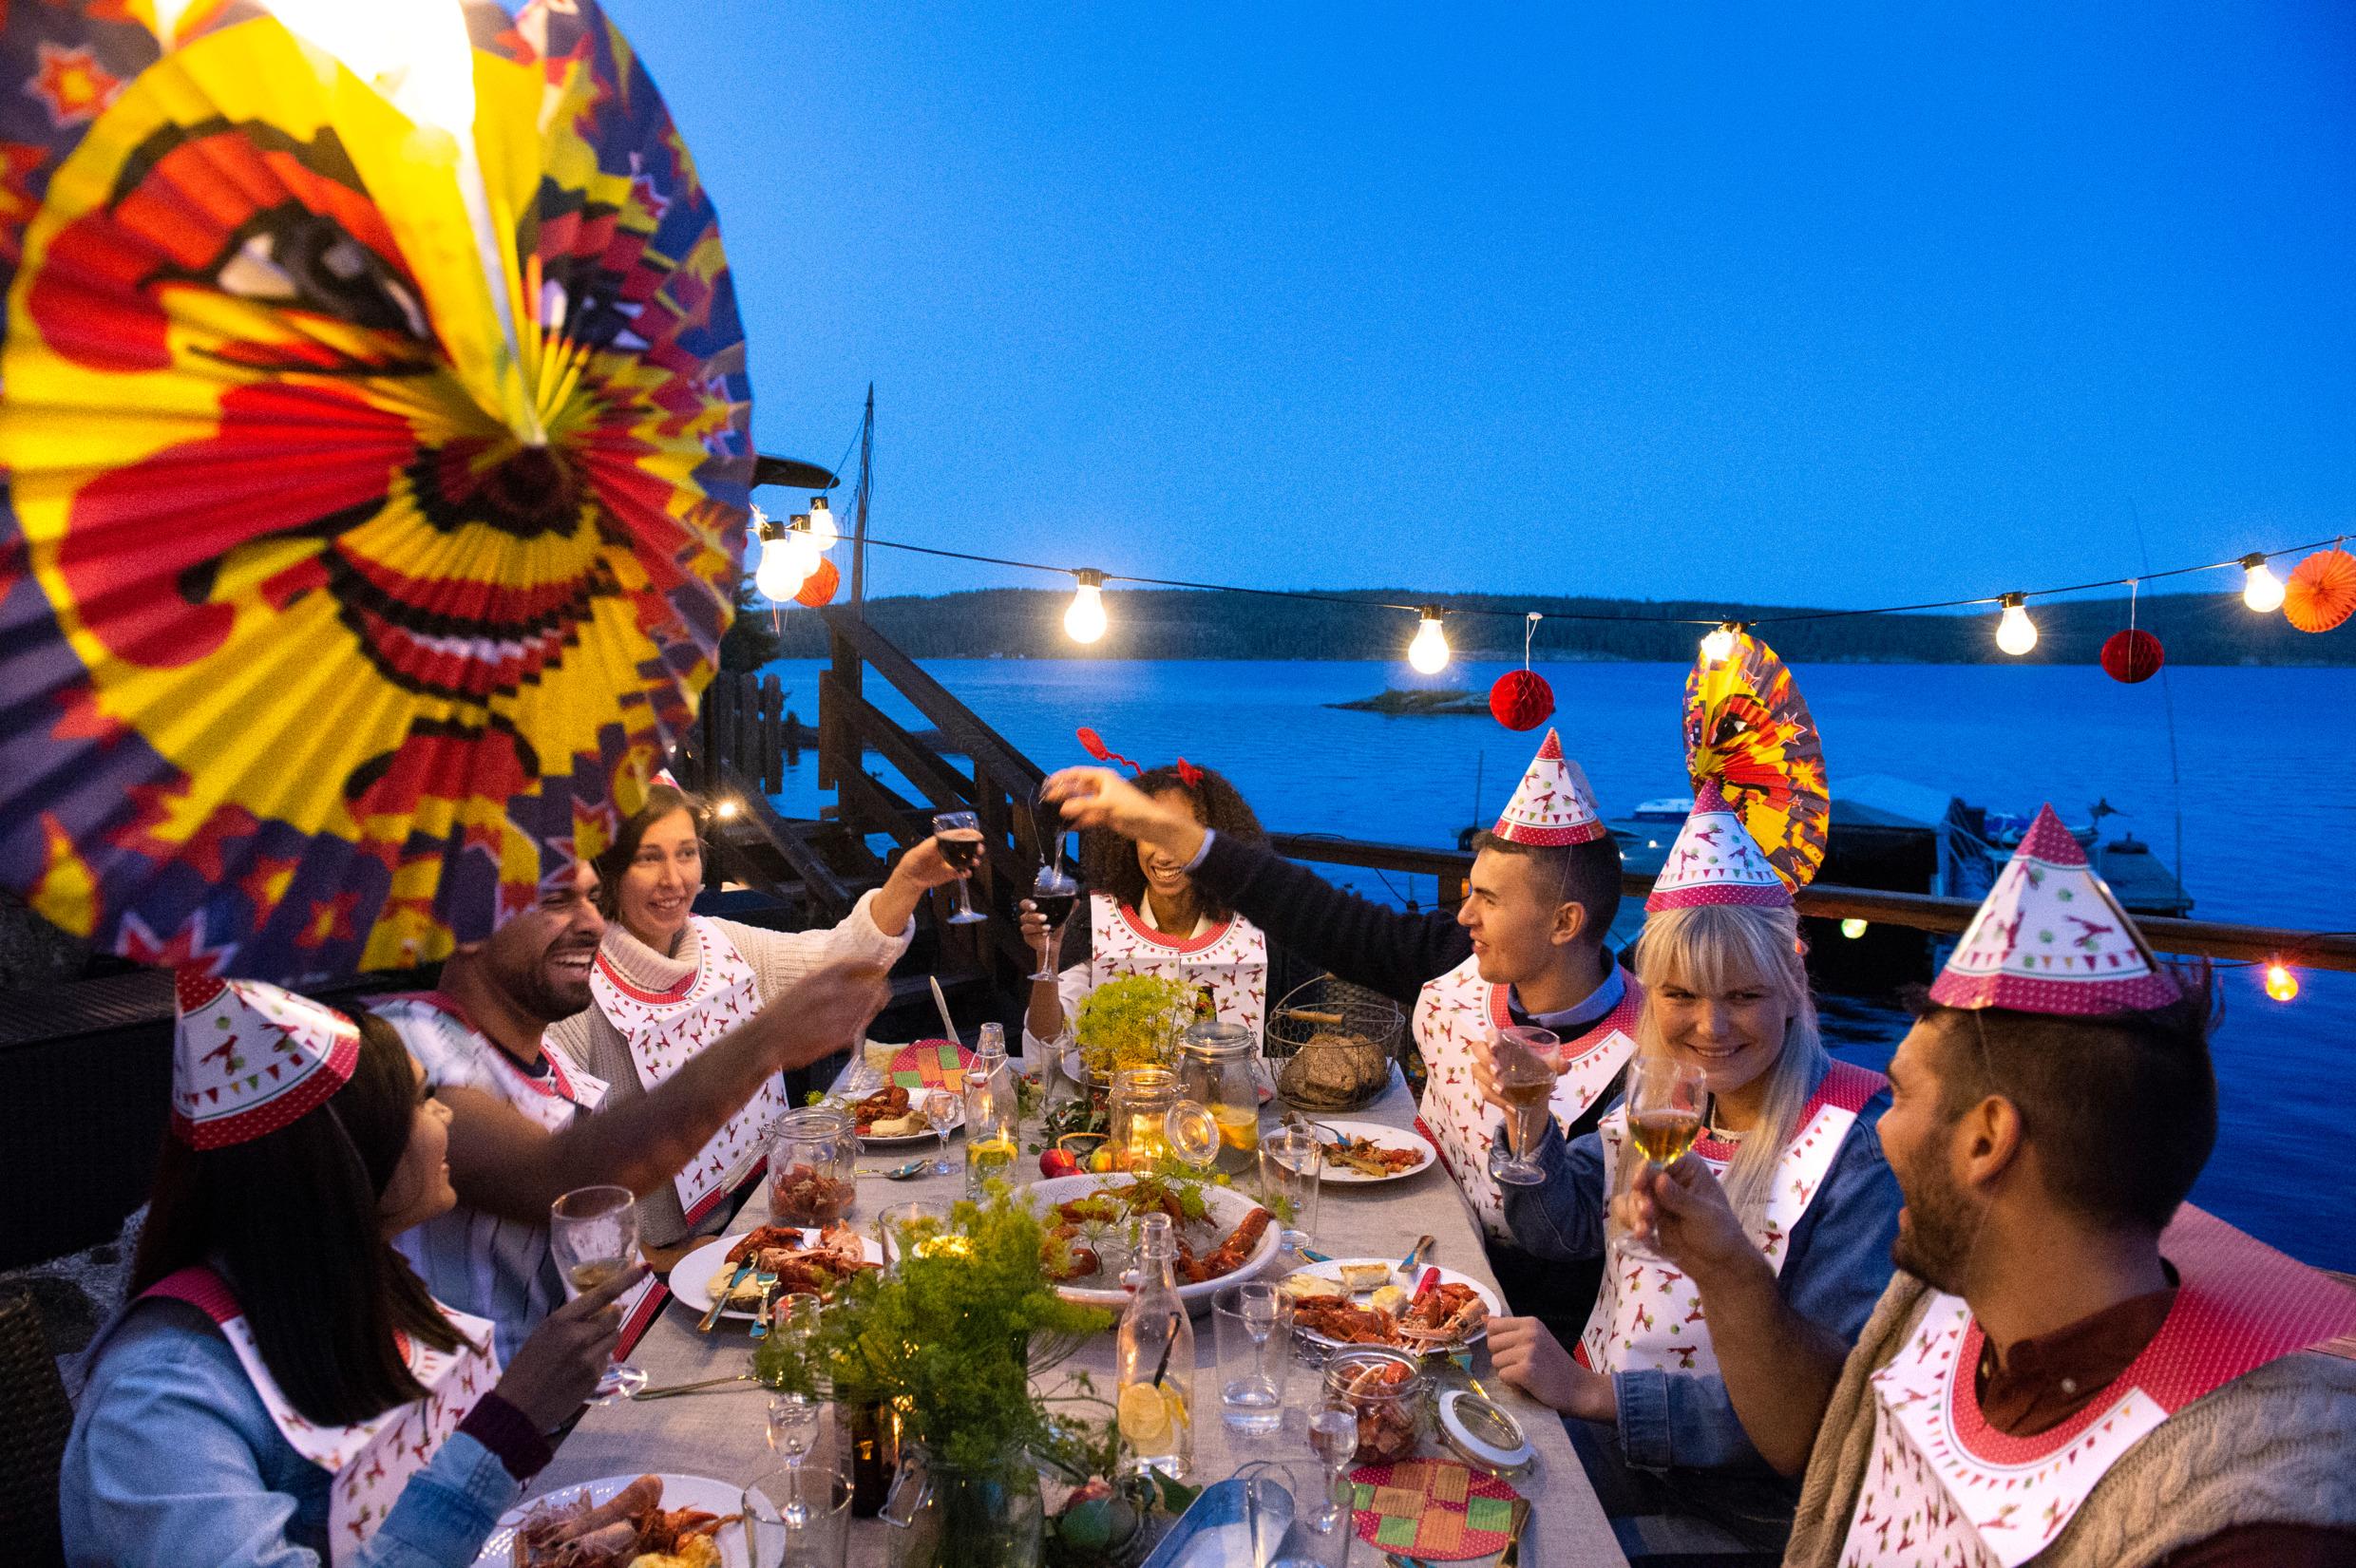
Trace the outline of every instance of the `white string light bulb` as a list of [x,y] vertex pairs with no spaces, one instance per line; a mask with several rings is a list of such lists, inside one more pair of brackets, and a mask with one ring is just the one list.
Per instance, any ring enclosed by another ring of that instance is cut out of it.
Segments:
[[2024,594],[2014,593],[2002,595],[2003,613],[1996,634],[1997,645],[2004,652],[2016,656],[2024,655],[2033,650],[2038,640],[2037,629],[2026,614]]
[[1426,674],[1434,674],[1445,669],[1450,661],[1451,650],[1441,623],[1441,613],[1436,607],[1425,607],[1420,613],[1419,625],[1408,651],[1408,661],[1416,671]]
[[1104,573],[1082,569],[1075,574],[1078,583],[1074,598],[1063,616],[1066,633],[1075,641],[1084,644],[1094,643],[1105,633],[1109,624],[1101,591]]
[[2254,553],[2244,557],[2241,562],[2246,574],[2243,596],[2246,607],[2254,613],[2267,614],[2282,608],[2286,595],[2285,584],[2270,571],[2264,555]]
[[1700,650],[1703,658],[1714,665],[1733,656],[1739,624],[1728,620],[1701,639]]
[[810,538],[817,550],[822,553],[831,548],[841,537],[826,497],[822,494],[810,498],[809,527]]

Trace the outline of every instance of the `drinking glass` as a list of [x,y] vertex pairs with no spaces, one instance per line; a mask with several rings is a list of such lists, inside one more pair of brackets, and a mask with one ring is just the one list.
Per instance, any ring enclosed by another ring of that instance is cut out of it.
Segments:
[[1544,1182],[1545,1173],[1534,1158],[1534,1150],[1542,1140],[1557,1078],[1560,1043],[1554,1032],[1534,1027],[1513,1026],[1496,1030],[1492,1046],[1492,1075],[1500,1095],[1510,1107],[1508,1127],[1511,1149],[1491,1146],[1488,1170],[1496,1181],[1533,1186]]
[[1046,921],[1047,931],[1041,941],[1039,970],[1028,977],[1034,981],[1052,981],[1057,978],[1054,966],[1053,949],[1058,930],[1072,914],[1078,896],[1078,883],[1056,864],[1043,865],[1035,878],[1030,897],[1034,906]]
[[1312,1125],[1297,1122],[1263,1133],[1259,1153],[1261,1182],[1264,1199],[1291,1211],[1280,1232],[1280,1243],[1296,1258],[1312,1245],[1321,1180],[1322,1147]]
[[1304,1507],[1301,1517],[1305,1527],[1320,1534],[1336,1528],[1347,1534],[1353,1510],[1348,1476],[1358,1443],[1358,1415],[1350,1408],[1328,1407],[1312,1410],[1308,1424],[1310,1446],[1323,1466],[1324,1493],[1314,1507]]
[[954,1174],[954,1168],[947,1155],[947,1139],[956,1123],[961,1105],[961,1097],[945,1089],[937,1088],[926,1091],[921,1106],[924,1119],[939,1140],[939,1147],[932,1174],[944,1176]]
[[[609,1282],[633,1264],[638,1254],[638,1230],[635,1196],[625,1187],[599,1184],[565,1193],[550,1205],[550,1239],[552,1251],[563,1276],[568,1300]],[[647,1384],[648,1375],[642,1369],[618,1360],[605,1369],[589,1403],[602,1405],[633,1394]]]
[[831,1463],[790,1465],[755,1481],[742,1495],[742,1511],[750,1568],[845,1568],[852,1491],[847,1478]]
[[936,839],[944,860],[961,874],[958,885],[958,910],[948,917],[948,924],[959,925],[981,922],[988,917],[973,908],[970,899],[970,877],[981,862],[984,841],[978,815],[970,811],[954,811],[937,814],[932,822]]
[[[826,1401],[817,1395],[770,1389],[767,1394],[767,1438],[770,1448],[791,1469],[804,1465],[821,1438]],[[822,1302],[816,1295],[788,1294],[774,1305],[772,1334],[789,1352],[803,1353],[818,1329]]]
[[[1281,1568],[1285,1562],[1301,1564],[1302,1568],[1317,1568],[1321,1559],[1313,1551],[1304,1551],[1302,1542],[1312,1534],[1302,1514],[1317,1483],[1314,1470],[1283,1461],[1261,1458],[1238,1466],[1234,1477],[1242,1483],[1248,1561],[1257,1568]],[[1288,1539],[1293,1540],[1295,1557],[1278,1556]]]
[[1223,1419],[1229,1427],[1244,1433],[1264,1434],[1278,1430],[1282,1421],[1282,1400],[1291,1353],[1291,1306],[1274,1282],[1252,1281],[1218,1292],[1213,1300],[1216,1357]]
[[[1698,1139],[1706,1116],[1707,1077],[1699,1067],[1665,1055],[1641,1054],[1630,1060],[1624,1083],[1624,1109],[1628,1141],[1634,1154],[1651,1167],[1665,1166],[1682,1156]],[[1613,1217],[1614,1241],[1628,1256],[1655,1261],[1664,1260],[1652,1245],[1628,1234],[1619,1218],[1616,1200]],[[1627,1192],[1640,1166],[1638,1159],[1623,1158],[1615,1184],[1615,1198]]]

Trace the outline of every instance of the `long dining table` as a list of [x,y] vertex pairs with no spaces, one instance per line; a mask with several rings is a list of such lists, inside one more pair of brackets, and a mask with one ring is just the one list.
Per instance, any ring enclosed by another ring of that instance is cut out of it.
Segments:
[[[656,1471],[706,1476],[740,1486],[777,1467],[768,1447],[764,1398],[747,1382],[715,1391],[643,1401],[620,1401],[589,1409],[530,1489],[535,1496],[599,1478]],[[1446,1171],[1435,1164],[1409,1179],[1371,1185],[1323,1184],[1312,1245],[1328,1256],[1399,1257],[1426,1234],[1437,1238],[1429,1259],[1495,1287],[1472,1217]],[[1475,1350],[1472,1372],[1519,1421],[1537,1453],[1534,1466],[1513,1483],[1534,1504],[1518,1560],[1527,1568],[1568,1568],[1625,1561],[1557,1415],[1493,1375],[1484,1345]],[[1254,1460],[1278,1461],[1304,1478],[1318,1474],[1305,1427],[1320,1373],[1296,1362],[1287,1384],[1285,1424],[1271,1437],[1244,1437],[1216,1418],[1212,1324],[1197,1319],[1198,1398],[1193,1481],[1217,1481]],[[749,1325],[732,1317],[708,1333],[697,1331],[698,1314],[674,1298],[646,1331],[630,1357],[658,1389],[725,1376],[750,1367]],[[871,1147],[865,1152],[852,1221],[866,1230],[884,1206],[914,1200],[952,1200],[963,1195],[962,1154],[952,1140],[956,1174],[887,1181],[874,1172],[902,1165],[931,1145]],[[849,1552],[852,1568],[888,1568],[895,1531],[873,1520],[852,1524]],[[1416,1104],[1396,1073],[1388,1095],[1349,1118],[1409,1128]],[[1098,1334],[1066,1365],[1090,1372],[1101,1389],[1113,1384],[1114,1335]],[[737,1235],[768,1219],[766,1190],[728,1228]],[[1361,1540],[1351,1547],[1350,1568],[1382,1568],[1382,1553]],[[1016,1169],[1020,1181],[1037,1177],[1036,1160],[1026,1157]],[[1280,1106],[1270,1106],[1263,1124],[1273,1124]],[[1441,1453],[1435,1438],[1424,1451]]]

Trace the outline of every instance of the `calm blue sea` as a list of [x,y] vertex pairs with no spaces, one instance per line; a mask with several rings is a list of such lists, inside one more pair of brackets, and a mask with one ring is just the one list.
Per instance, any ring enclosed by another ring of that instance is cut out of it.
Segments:
[[[2026,813],[2049,799],[2074,822],[2100,797],[2125,813],[2105,826],[2132,831],[2179,865],[2197,916],[2318,931],[2356,929],[2356,797],[2335,757],[2356,698],[2356,671],[2185,668],[2137,687],[2118,686],[2092,667],[1823,665],[1796,671],[1820,728],[1832,775],[1893,774],[1991,807]],[[1486,688],[1507,666],[1460,663],[1434,680],[1396,664],[1366,662],[1172,662],[973,660],[928,663],[936,677],[1044,767],[1085,762],[1072,730],[1092,725],[1113,748],[1150,765],[1181,754],[1232,777],[1272,828],[1448,846],[1463,825],[1492,819],[1537,743],[1481,717],[1396,719],[1321,707],[1409,685]],[[2331,1125],[2356,1077],[2356,975],[2304,973],[2296,1001],[2273,1004],[2246,968],[2223,974],[2226,1018],[2214,1046],[2222,1101],[2221,1141],[2194,1199],[2266,1239],[2317,1264],[2356,1271],[2356,1185],[2325,1137],[2286,1141],[2285,1127]],[[1539,666],[1554,690],[1566,749],[1583,764],[1609,816],[1645,798],[1686,793],[1679,744],[1682,666],[1582,663]],[[1848,1026],[1867,1042],[1843,1052],[1872,1063],[1903,1030],[1903,1018],[1869,1013]],[[774,666],[805,720],[815,716],[818,664],[789,660]],[[1366,877],[1353,883],[1372,895],[1432,902],[1431,881]],[[808,753],[779,804],[801,815],[822,803]],[[872,678],[868,697],[914,727],[920,719]]]

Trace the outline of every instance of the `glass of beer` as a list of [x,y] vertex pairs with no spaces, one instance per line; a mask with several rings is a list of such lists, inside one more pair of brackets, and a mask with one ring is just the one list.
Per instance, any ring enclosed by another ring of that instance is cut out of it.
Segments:
[[[552,1203],[550,1214],[551,1248],[564,1279],[568,1300],[606,1284],[633,1265],[638,1252],[638,1229],[635,1197],[628,1189],[616,1185],[598,1185],[566,1192]],[[648,1373],[635,1366],[617,1360],[602,1374],[590,1403],[602,1405],[630,1395],[646,1385]]]
[[[1699,1067],[1665,1055],[1639,1054],[1629,1062],[1624,1082],[1624,1106],[1628,1143],[1644,1163],[1658,1169],[1675,1162],[1696,1143],[1705,1120],[1707,1098],[1706,1076]],[[1649,1243],[1621,1231],[1620,1245],[1629,1256],[1660,1261],[1660,1255]],[[1639,1167],[1637,1160],[1622,1161],[1625,1168],[1615,1184],[1623,1195],[1627,1192]]]
[[960,925],[984,921],[988,916],[975,910],[970,901],[970,877],[981,862],[984,841],[978,815],[970,810],[939,813],[932,820],[936,841],[945,861],[960,874],[958,885],[958,910],[948,917],[948,924]]
[[1510,1150],[1492,1144],[1488,1166],[1493,1179],[1510,1184],[1533,1185],[1543,1183],[1546,1174],[1533,1156],[1543,1137],[1559,1071],[1560,1042],[1552,1031],[1530,1026],[1511,1026],[1495,1030],[1492,1048],[1492,1075],[1499,1094],[1510,1109],[1507,1123]]

